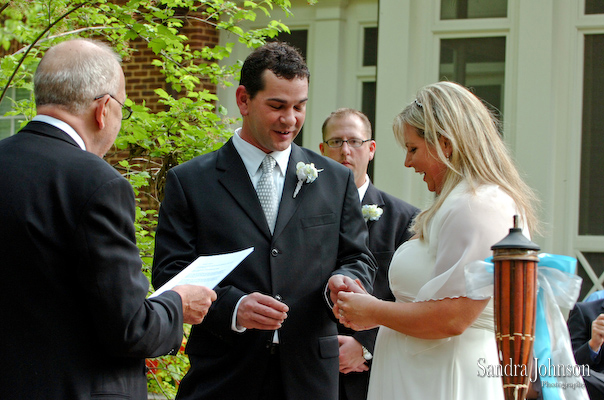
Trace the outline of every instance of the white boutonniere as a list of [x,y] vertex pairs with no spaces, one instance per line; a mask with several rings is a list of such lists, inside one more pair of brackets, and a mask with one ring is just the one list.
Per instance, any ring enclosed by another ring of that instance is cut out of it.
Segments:
[[362,214],[366,222],[370,220],[372,221],[376,221],[380,219],[381,215],[383,214],[383,210],[375,204],[370,204],[372,205],[363,205],[362,208]]
[[298,162],[296,166],[296,174],[298,178],[297,185],[293,194],[293,198],[295,198],[300,190],[303,183],[310,183],[314,182],[317,178],[319,172],[323,171],[323,169],[317,170],[314,165],[314,163],[306,164],[303,162]]

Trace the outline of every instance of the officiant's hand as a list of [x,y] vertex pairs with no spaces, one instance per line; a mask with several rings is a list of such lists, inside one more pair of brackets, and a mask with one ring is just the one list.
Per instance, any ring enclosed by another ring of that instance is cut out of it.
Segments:
[[182,301],[183,315],[183,322],[189,324],[195,325],[201,323],[208,311],[213,301],[215,301],[217,297],[216,293],[207,287],[194,285],[180,285],[171,289],[180,295]]
[[270,296],[255,292],[245,296],[241,301],[237,310],[237,325],[249,329],[274,330],[279,329],[286,318],[289,310],[288,306],[282,302]]

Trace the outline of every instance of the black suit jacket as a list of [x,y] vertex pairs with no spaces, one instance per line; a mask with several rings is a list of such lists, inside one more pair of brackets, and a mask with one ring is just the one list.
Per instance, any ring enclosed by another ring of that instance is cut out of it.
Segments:
[[46,123],[32,121],[19,133],[0,142],[0,263],[2,270],[0,347],[3,361],[8,369],[0,377],[0,397],[8,399],[147,399],[144,358],[164,354],[179,348],[182,337],[182,306],[178,294],[170,292],[153,300],[145,300],[150,283],[143,274],[134,232],[134,196],[131,186],[116,170],[97,156],[82,150],[66,133]]
[[[373,294],[380,299],[394,301],[394,296],[390,290],[388,274],[391,259],[397,248],[412,236],[410,229],[413,220],[419,209],[393,196],[377,189],[371,182],[362,200],[362,205],[378,205],[384,212],[378,221],[367,221],[369,233],[369,247],[378,264],[378,268],[374,284]],[[369,372],[341,374],[341,397],[350,400],[366,400],[369,377]],[[339,325],[340,334],[351,335],[373,354],[378,329],[356,332]]]
[[590,355],[590,350],[588,342],[591,338],[591,323],[602,313],[604,313],[604,299],[594,301],[588,302],[577,302],[571,311],[567,322],[570,334],[571,342],[577,364],[581,365],[585,364],[590,366],[590,369],[599,372],[604,372],[604,359],[602,350],[593,362]]
[[587,391],[591,400],[600,400],[604,399],[604,349],[601,349],[598,355],[592,361],[588,342],[591,338],[591,323],[602,313],[604,313],[604,299],[587,302],[577,302],[571,311],[567,323],[568,326],[575,359],[578,365],[588,365],[591,373],[587,376],[583,376]]
[[[266,346],[273,336],[273,331],[251,330],[238,334],[230,328],[235,305],[243,295],[255,292],[281,296],[290,309],[288,316],[279,332],[282,373],[287,399],[333,399],[337,398],[338,364],[337,326],[330,309],[324,300],[324,290],[330,276],[340,273],[359,279],[371,291],[376,264],[367,246],[367,233],[351,171],[337,163],[293,144],[274,233],[271,235],[258,198],[242,160],[230,140],[219,150],[184,163],[169,172],[156,235],[156,249],[152,282],[157,288],[199,256],[235,251],[253,246],[255,250],[216,288],[218,296],[203,322],[193,328],[186,352],[199,357],[201,365],[193,365],[190,373],[197,376],[195,398],[212,399],[255,399],[265,373],[269,355]],[[298,161],[315,164],[316,168],[323,169],[313,183],[303,185],[295,199],[293,194],[297,181],[295,170]],[[186,377],[181,386],[181,394],[187,384]]]

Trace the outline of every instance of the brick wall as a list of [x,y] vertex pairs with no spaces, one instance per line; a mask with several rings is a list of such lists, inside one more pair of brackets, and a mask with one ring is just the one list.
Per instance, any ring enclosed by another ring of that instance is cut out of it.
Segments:
[[[126,81],[126,91],[129,99],[138,104],[144,101],[147,107],[153,112],[162,111],[162,106],[157,101],[157,97],[154,92],[156,88],[161,88],[175,95],[168,86],[158,68],[152,65],[152,60],[157,57],[152,50],[148,49],[146,43],[138,41],[132,43],[131,47],[135,50],[130,57],[124,59],[122,64]],[[201,49],[206,46],[214,46],[218,44],[219,38],[218,33],[213,26],[205,23],[196,17],[199,15],[192,14],[184,17],[185,22],[181,32],[189,38],[189,44],[192,50]],[[156,200],[157,195],[155,188],[145,188],[150,195],[141,194],[137,200],[143,209],[153,208],[157,209],[159,205]],[[118,152],[114,147],[105,158],[111,165],[116,165],[118,161],[128,157],[128,151]],[[199,89],[206,89],[215,94],[216,89],[215,85],[208,81],[202,81]]]
[[[157,101],[157,97],[154,92],[156,88],[161,88],[175,95],[167,85],[159,69],[151,64],[152,60],[157,57],[152,50],[148,49],[146,43],[141,40],[130,43],[134,51],[130,56],[123,59],[122,65],[126,80],[126,91],[128,98],[139,105],[144,101],[147,107],[153,112],[162,111],[162,107]],[[206,46],[216,46],[219,41],[218,31],[213,26],[202,21],[200,13],[192,13],[186,14],[183,10],[181,14],[184,20],[184,25],[180,31],[190,39],[188,43],[192,50],[201,49]],[[119,161],[129,156],[128,151],[118,152],[115,147],[104,158],[113,166]],[[143,208],[157,208],[159,204],[151,197],[141,195],[138,199]],[[206,89],[213,93],[217,90],[215,85],[208,81],[202,81],[199,89]],[[8,51],[0,47],[0,57],[9,54],[22,46],[15,42]],[[154,188],[149,188],[149,192],[154,192]]]
[[[131,57],[124,59],[123,66],[126,79],[126,88],[128,97],[138,104],[145,100],[148,107],[154,112],[161,111],[160,105],[157,104],[153,90],[157,88],[162,88],[167,91],[171,91],[164,82],[163,76],[156,67],[152,66],[151,63],[156,56],[142,41],[133,42],[131,47],[136,50]],[[192,14],[188,15],[183,15],[184,25],[181,32],[189,38],[189,44],[192,50],[201,49],[206,46],[212,47],[218,44],[219,38],[217,30],[212,26],[200,20],[200,14]],[[214,93],[216,89],[214,85],[209,82],[202,82],[201,88],[205,88]]]

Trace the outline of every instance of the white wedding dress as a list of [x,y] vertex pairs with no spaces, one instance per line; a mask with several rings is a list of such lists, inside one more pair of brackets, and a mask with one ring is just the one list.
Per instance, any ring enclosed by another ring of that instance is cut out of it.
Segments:
[[[462,181],[449,195],[430,223],[424,240],[413,239],[400,246],[395,253],[391,262],[389,276],[391,288],[398,302],[414,302],[466,296],[464,267],[471,262],[492,256],[491,247],[505,237],[513,225],[513,216],[517,213],[515,205],[511,198],[496,185],[483,185],[471,194],[466,183]],[[503,399],[502,381],[500,377],[484,376],[485,367],[499,365],[494,329],[493,300],[489,304],[472,326],[459,336],[436,340],[429,340],[408,336],[383,326],[379,329],[371,371],[368,400],[464,400]]]

